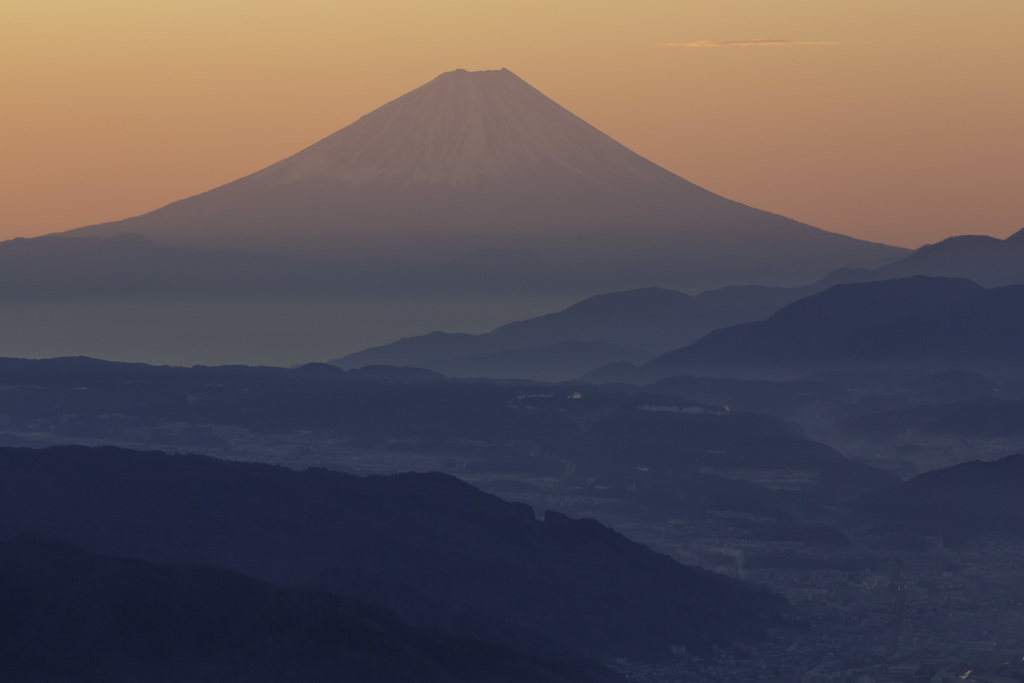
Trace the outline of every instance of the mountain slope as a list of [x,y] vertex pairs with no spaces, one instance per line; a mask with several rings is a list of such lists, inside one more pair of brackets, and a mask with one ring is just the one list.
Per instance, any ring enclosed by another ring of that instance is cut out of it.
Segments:
[[649,362],[643,369],[659,376],[688,373],[788,373],[827,369],[880,366],[944,369],[952,367],[982,368],[1000,370],[1019,368],[1024,356],[1024,286],[1017,285],[988,290],[968,280],[918,276],[913,278],[837,286],[786,306],[764,321],[739,325],[715,331],[690,346],[666,354]]
[[161,682],[296,681],[399,681],[478,682],[619,680],[614,674],[595,665],[547,660],[472,640],[447,636],[433,628],[409,626],[389,611],[309,588],[282,588],[217,568],[150,563],[89,553],[70,546],[28,538],[0,540],[0,674],[4,681],[44,681],[59,683],[112,681]]
[[1024,454],[1016,454],[991,462],[971,461],[947,468],[923,473],[898,486],[867,493],[858,500],[856,507],[860,513],[880,524],[886,530],[945,536],[948,543],[961,544],[996,532],[1020,537],[1024,536],[1024,514],[1020,505],[1019,493],[1024,481]]
[[443,74],[295,155],[240,180],[136,218],[79,229],[78,234],[107,235],[134,231],[166,244],[312,254],[350,259],[395,258],[414,260],[455,258],[480,249],[527,249],[558,260],[612,262],[645,260],[687,263],[698,269],[722,268],[764,278],[801,273],[825,273],[840,266],[874,266],[899,257],[903,250],[833,234],[717,196],[640,157],[553,102],[509,71],[468,72],[460,70]]
[[923,246],[904,258],[889,264],[870,270],[842,270],[824,279],[822,284],[863,282],[910,277],[917,275],[937,277],[958,277],[970,279],[987,287],[996,287],[1014,284],[1024,284],[1024,228],[1004,240],[984,235],[961,235],[948,238],[937,243]]
[[[488,334],[476,335],[435,332],[360,351],[329,362],[345,369],[380,364],[423,367],[445,372],[474,358],[510,352],[536,352],[543,348],[572,341],[614,345],[653,354],[662,353],[693,342],[712,330],[729,325],[765,318],[782,306],[813,292],[811,288],[791,288],[744,286],[708,291],[695,296],[660,288],[649,288],[598,295],[556,312],[500,326]],[[477,376],[508,378],[507,370],[495,364],[487,366],[473,362]],[[573,375],[559,373],[559,380],[579,375],[598,366],[592,365]],[[617,359],[636,362],[635,355],[620,353]]]
[[673,643],[699,648],[755,634],[776,619],[782,602],[775,596],[724,577],[676,563],[590,520],[578,521],[548,511],[540,522],[528,506],[504,502],[452,477],[436,474],[360,478],[322,470],[292,471],[284,468],[106,448],[63,447],[39,450],[0,448],[0,518],[3,527],[81,545],[91,550],[151,560],[211,564],[273,582],[318,584],[338,594],[390,607],[403,616],[466,635],[523,648],[538,647],[535,634],[598,657],[667,652]]

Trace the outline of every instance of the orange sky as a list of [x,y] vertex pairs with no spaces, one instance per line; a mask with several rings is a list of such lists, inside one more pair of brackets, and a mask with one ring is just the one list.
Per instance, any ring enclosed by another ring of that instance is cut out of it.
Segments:
[[4,0],[0,5],[0,238],[35,235],[135,215],[251,173],[343,127],[363,114],[447,70],[507,67],[567,108],[641,154],[711,191],[836,232],[911,247],[955,234],[982,233],[1003,237],[1024,226],[1024,4],[1018,0],[354,0]]

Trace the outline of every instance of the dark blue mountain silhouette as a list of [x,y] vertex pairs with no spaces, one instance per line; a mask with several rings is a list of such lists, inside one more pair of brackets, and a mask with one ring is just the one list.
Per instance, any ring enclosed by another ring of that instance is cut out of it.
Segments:
[[413,474],[363,478],[320,470],[296,471],[278,467],[105,448],[61,447],[42,450],[0,448],[0,518],[5,529],[75,543],[95,551],[161,561],[211,564],[277,583],[318,585],[332,592],[396,609],[402,616],[495,642],[536,650],[552,640],[595,656],[665,653],[673,643],[699,649],[756,635],[778,617],[782,599],[731,579],[679,564],[629,540],[594,521],[570,519],[550,511],[539,521],[527,505],[507,503],[444,474]]
[[828,369],[887,366],[939,370],[960,367],[1014,371],[1024,359],[1024,286],[1015,285],[990,290],[966,279],[920,277],[836,286],[786,306],[765,320],[717,330],[692,345],[657,357],[642,368],[650,375],[667,376],[672,374],[795,373]]

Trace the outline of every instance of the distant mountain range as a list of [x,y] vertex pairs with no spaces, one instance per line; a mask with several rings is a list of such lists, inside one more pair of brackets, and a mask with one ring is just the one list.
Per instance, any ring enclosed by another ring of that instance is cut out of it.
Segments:
[[674,265],[676,287],[682,281],[801,282],[843,266],[872,267],[900,257],[905,250],[833,234],[717,196],[642,158],[558,105],[509,71],[447,72],[304,150],[250,176],[138,217],[78,229],[70,234],[104,236],[136,232],[164,245],[249,250],[347,260],[447,261],[485,250],[519,250],[562,263],[645,264],[648,280],[665,277]]
[[557,312],[505,325],[483,335],[435,333],[405,339],[329,361],[340,368],[354,368],[366,365],[390,365],[428,368],[446,375],[530,379],[554,381],[572,379],[605,364],[620,361],[635,363],[692,342],[715,328],[764,317],[813,289],[748,286],[719,289],[694,296],[657,287],[595,296]]
[[873,281],[908,277],[918,275],[967,278],[987,287],[996,287],[1014,284],[1024,284],[1024,228],[1004,240],[982,235],[966,235],[951,237],[937,243],[924,246],[898,261],[873,269],[842,269],[824,279],[823,284],[829,284]]
[[789,375],[832,369],[868,367],[905,367],[932,371],[957,367],[1014,373],[1024,367],[1024,285],[987,289],[967,279],[919,277],[835,286],[786,306],[765,320],[719,329],[691,345],[656,358],[641,368],[646,375],[663,377],[675,374]]
[[[971,278],[990,287],[997,283],[1024,284],[1024,231],[1004,240],[980,236],[959,237],[923,247],[900,261],[872,270],[840,270],[814,284],[798,287],[738,286],[706,291],[694,296],[657,287],[594,296],[555,313],[504,325],[487,334],[475,335],[436,332],[357,352],[329,362],[345,369],[369,363],[429,368],[450,376],[476,376],[550,380],[574,379],[574,371],[603,356],[611,362],[637,363],[636,358],[645,354],[656,355],[689,345],[716,329],[766,318],[784,306],[823,291],[836,284],[872,282],[920,275]],[[571,341],[581,353],[571,358],[556,351]],[[519,361],[507,362],[510,354]]]
[[556,313],[505,325],[483,335],[437,333],[404,339],[329,362],[341,368],[354,368],[366,364],[422,367],[455,377],[472,376],[560,381],[576,378],[600,367],[602,358],[611,366],[589,376],[589,380],[651,380],[676,374],[777,374],[781,372],[805,372],[886,364],[937,370],[964,364],[973,367],[1003,368],[1019,359],[1013,347],[1020,335],[1013,322],[1020,317],[1019,285],[990,291],[967,279],[917,277],[828,287],[826,282],[801,288],[733,287],[692,296],[663,289],[636,290],[593,297]]

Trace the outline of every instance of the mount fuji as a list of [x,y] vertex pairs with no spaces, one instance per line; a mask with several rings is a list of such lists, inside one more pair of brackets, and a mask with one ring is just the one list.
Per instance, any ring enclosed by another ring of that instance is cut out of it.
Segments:
[[525,253],[558,263],[658,263],[665,267],[725,272],[744,281],[779,282],[778,277],[816,277],[840,267],[875,267],[899,258],[905,250],[831,233],[732,201],[699,187],[636,154],[566,110],[508,70],[470,72],[461,70],[445,73],[296,154],[244,178],[140,216],[70,231],[75,236],[108,236],[135,232],[163,245],[255,251],[345,260],[450,261],[482,252]]

